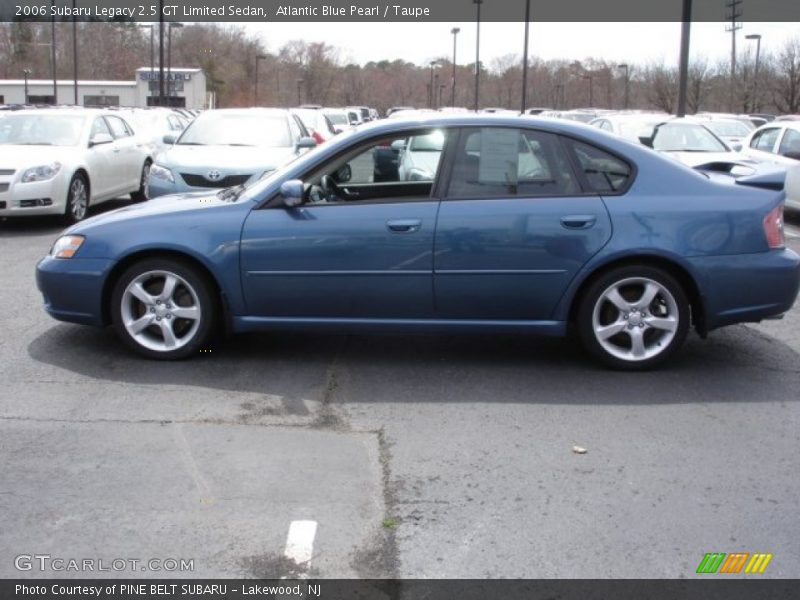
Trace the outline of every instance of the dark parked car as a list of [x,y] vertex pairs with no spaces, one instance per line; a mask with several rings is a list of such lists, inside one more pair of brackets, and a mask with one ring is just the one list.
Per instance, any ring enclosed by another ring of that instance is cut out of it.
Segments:
[[[124,343],[145,356],[166,359],[186,358],[205,350],[219,328],[234,332],[272,329],[364,331],[512,332],[561,336],[574,327],[587,350],[611,367],[640,370],[658,365],[677,351],[692,325],[703,335],[721,326],[779,316],[794,304],[800,282],[800,257],[783,245],[783,171],[756,178],[710,178],[651,150],[578,123],[530,117],[463,116],[388,121],[343,134],[253,184],[215,192],[168,197],[96,216],[66,231],[37,266],[37,281],[49,313],[57,319],[99,326],[113,325]],[[443,149],[427,180],[374,183],[368,164],[375,146],[436,132],[444,138]],[[790,173],[785,186],[799,185]]]

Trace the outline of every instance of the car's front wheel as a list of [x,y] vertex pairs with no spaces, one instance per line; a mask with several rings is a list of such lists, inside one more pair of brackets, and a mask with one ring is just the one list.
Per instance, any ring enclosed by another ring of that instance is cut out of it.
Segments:
[[644,370],[654,367],[666,360],[681,346],[687,334],[690,322],[690,306],[683,288],[670,274],[659,268],[647,266],[628,266],[612,270],[598,278],[589,286],[580,302],[577,318],[578,331],[585,348],[609,367],[625,370]]
[[151,161],[148,159],[143,166],[140,177],[140,185],[138,190],[134,192],[131,192],[131,199],[136,202],[143,202],[149,200],[149,177],[151,165]]
[[81,173],[76,173],[70,181],[67,192],[67,196],[65,205],[64,222],[68,225],[81,221],[87,216],[89,204],[89,185],[87,180]]
[[170,259],[148,259],[137,263],[126,270],[116,283],[112,295],[112,319],[117,333],[126,344],[139,353],[150,358],[172,360],[185,358],[198,353],[206,347],[214,330],[217,314],[217,303],[210,284],[199,270],[187,263]]

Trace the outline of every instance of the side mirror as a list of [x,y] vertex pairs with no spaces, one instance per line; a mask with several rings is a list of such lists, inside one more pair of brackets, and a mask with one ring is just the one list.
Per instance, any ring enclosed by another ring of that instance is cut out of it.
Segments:
[[177,140],[177,136],[173,134],[168,134],[163,136],[162,140],[164,144],[170,145],[174,145]]
[[304,189],[304,185],[302,181],[298,179],[293,179],[283,182],[280,188],[280,192],[285,206],[290,208],[299,206],[303,203]]
[[390,146],[393,152],[398,153],[402,150],[404,150],[406,145],[406,140],[402,139],[400,139],[392,142]]
[[653,148],[653,138],[648,136],[639,136],[638,139],[641,144],[650,148]]
[[741,142],[732,142],[730,145],[732,150],[735,152],[739,152],[743,149],[741,148],[743,147]]
[[107,144],[113,142],[113,138],[110,134],[106,133],[97,133],[90,139],[89,144],[90,148],[97,145]]
[[298,151],[302,149],[309,149],[317,147],[317,142],[311,137],[301,137],[297,142],[296,147]]

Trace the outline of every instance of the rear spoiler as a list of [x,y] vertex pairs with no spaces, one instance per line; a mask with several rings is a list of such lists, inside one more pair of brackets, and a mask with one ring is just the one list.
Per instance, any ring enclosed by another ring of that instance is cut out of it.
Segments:
[[737,184],[777,191],[785,191],[787,198],[800,201],[800,164],[787,167],[762,163],[727,161],[717,161],[696,166],[693,169],[710,174],[727,175]]

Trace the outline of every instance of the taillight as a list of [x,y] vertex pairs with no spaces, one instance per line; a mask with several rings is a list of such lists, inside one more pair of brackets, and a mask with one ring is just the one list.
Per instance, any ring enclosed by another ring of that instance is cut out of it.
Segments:
[[783,221],[783,204],[780,204],[768,213],[763,220],[763,225],[768,244],[770,248],[781,248],[785,245]]
[[321,144],[325,142],[325,140],[319,132],[315,131],[314,131],[312,135],[313,139],[318,143],[316,144]]

